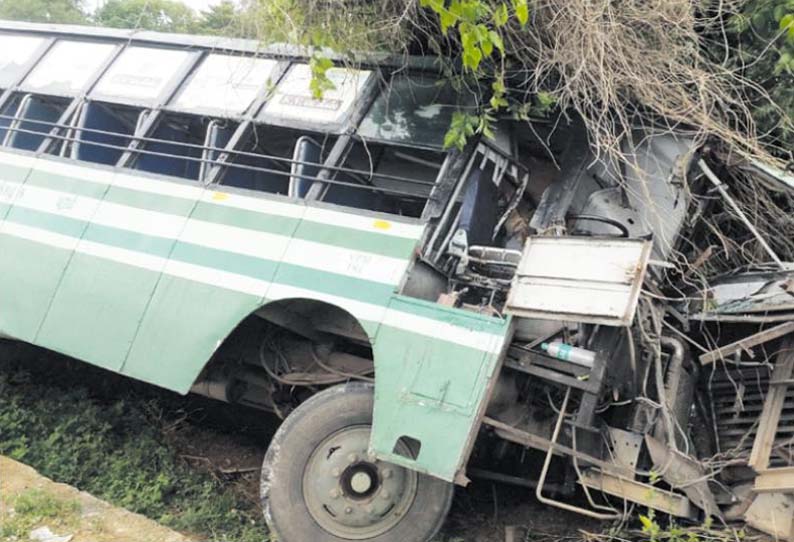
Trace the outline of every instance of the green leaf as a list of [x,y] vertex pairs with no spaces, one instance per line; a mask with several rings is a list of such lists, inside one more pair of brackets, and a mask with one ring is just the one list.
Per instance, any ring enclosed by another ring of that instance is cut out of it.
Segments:
[[644,532],[652,532],[656,525],[654,521],[648,517],[644,515],[640,515],[639,518],[642,524]]
[[449,27],[454,26],[457,22],[457,17],[448,11],[444,10],[439,15],[440,21],[442,34],[447,35]]
[[474,71],[478,69],[480,64],[483,57],[483,54],[479,47],[470,47],[470,49],[464,53],[463,60],[464,65]]
[[502,55],[504,55],[504,43],[500,34],[495,31],[491,30],[489,33],[489,38],[491,43],[499,50]]
[[537,93],[537,98],[540,106],[547,108],[552,106],[556,103],[556,99],[552,94],[542,91]]
[[493,22],[496,27],[500,27],[504,26],[507,22],[509,17],[507,5],[503,3],[500,3],[499,6],[494,9],[493,16]]
[[494,47],[492,41],[488,40],[482,42],[480,47],[481,47],[482,52],[485,57],[489,57],[492,55]]
[[528,7],[527,0],[513,0],[516,17],[522,26],[526,25],[529,19],[529,11]]

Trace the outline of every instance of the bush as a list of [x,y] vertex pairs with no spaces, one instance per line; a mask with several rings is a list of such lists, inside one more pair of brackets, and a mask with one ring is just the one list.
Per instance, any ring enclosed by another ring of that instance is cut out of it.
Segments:
[[214,540],[232,540],[236,542],[264,542],[266,529],[257,506],[228,486],[209,475],[192,469],[181,460],[150,415],[153,404],[131,396],[130,392],[118,393],[110,403],[90,397],[90,388],[69,381],[63,364],[52,365],[47,371],[58,370],[63,379],[57,384],[33,371],[26,365],[0,361],[0,453],[30,465],[46,476],[77,487],[114,504],[144,515],[172,528]]

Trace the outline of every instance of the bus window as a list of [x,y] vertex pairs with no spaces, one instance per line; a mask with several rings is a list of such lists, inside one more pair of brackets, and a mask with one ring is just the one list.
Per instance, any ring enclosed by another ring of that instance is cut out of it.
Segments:
[[[289,191],[293,160],[296,145],[306,132],[281,127],[256,125],[247,145],[243,149],[243,154],[234,156],[221,182],[225,185],[271,193],[287,195]],[[330,148],[331,142],[324,139],[319,139],[320,144],[325,143],[325,149]]]
[[33,59],[35,54],[45,44],[45,39],[38,37],[14,35],[0,35],[0,86],[9,87],[17,83],[18,78],[22,76],[24,71],[27,66]]
[[207,56],[175,99],[173,106],[183,111],[208,113],[219,116],[239,116],[243,114],[261,91],[270,85],[274,70],[278,64],[276,60],[218,54],[214,53]]
[[203,147],[209,119],[204,118],[193,115],[165,114],[154,131],[142,146],[137,159],[133,167],[138,170],[196,180],[198,179],[203,155]]
[[168,87],[171,80],[179,74],[192,54],[188,51],[149,47],[134,46],[126,49],[113,63],[92,91],[92,96],[114,101],[117,99],[150,105],[154,105]]
[[78,160],[110,165],[115,165],[129,144],[131,136],[134,135],[142,113],[141,109],[100,102],[88,101],[83,108],[78,124],[77,138],[72,148],[71,157]]
[[267,102],[260,115],[260,119],[269,124],[284,126],[304,126],[308,128],[321,125],[324,132],[338,132],[344,128],[358,99],[360,99],[368,81],[372,75],[372,71],[340,68],[330,68],[325,75],[334,86],[325,91],[319,99],[311,93],[312,72],[308,64],[293,64],[277,86],[273,95]]
[[62,95],[72,95],[82,92],[117,46],[107,43],[64,41],[59,41],[55,45],[37,65],[23,83],[22,88],[38,93]]
[[441,152],[391,146],[373,143],[357,142],[351,150],[343,164],[344,168],[357,171],[355,173],[346,171],[337,173],[331,180],[346,184],[330,184],[322,201],[358,208],[413,217],[420,217],[445,157]]
[[13,121],[13,118],[18,108],[21,97],[18,93],[7,102],[0,112],[0,143],[3,143],[8,132],[8,129]]
[[13,148],[36,151],[46,136],[58,122],[68,105],[70,100],[28,94],[21,99],[15,113],[15,119],[9,127],[6,134],[4,144]]
[[444,136],[449,128],[453,113],[457,110],[471,104],[466,101],[466,93],[456,91],[449,83],[439,84],[438,80],[419,76],[396,76],[376,100],[359,126],[358,132],[363,138],[423,147],[442,148]]

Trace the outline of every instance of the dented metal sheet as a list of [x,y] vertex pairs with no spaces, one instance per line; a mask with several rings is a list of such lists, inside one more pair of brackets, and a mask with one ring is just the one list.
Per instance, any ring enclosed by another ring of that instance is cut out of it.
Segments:
[[648,240],[576,237],[532,237],[527,242],[507,301],[506,312],[521,317],[593,323],[614,326],[629,326],[633,319],[642,283],[647,267],[652,245]]

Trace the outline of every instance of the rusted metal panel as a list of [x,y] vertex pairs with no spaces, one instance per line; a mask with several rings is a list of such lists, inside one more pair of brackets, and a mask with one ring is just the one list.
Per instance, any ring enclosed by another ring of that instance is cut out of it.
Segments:
[[618,477],[595,471],[584,471],[579,482],[589,488],[601,491],[605,493],[632,501],[676,517],[691,518],[695,517],[695,511],[687,497],[646,484],[625,478]]
[[[748,463],[758,472],[765,470],[769,465],[771,453],[777,432],[786,396],[787,386],[771,386],[766,398],[759,420],[759,427]],[[794,371],[794,340],[788,340],[783,345],[772,375],[772,381],[785,380],[791,378]]]
[[649,241],[629,239],[567,237],[531,237],[527,242],[507,301],[506,312],[520,317],[583,322],[616,326],[628,326],[633,319],[641,286],[647,267],[652,245]]
[[794,332],[794,320],[780,325],[770,329],[765,330],[709,352],[702,354],[699,359],[701,364],[709,364],[724,359],[737,352],[747,352],[752,348],[766,342],[774,340]]
[[760,472],[755,480],[753,491],[757,493],[768,493],[773,492],[790,493],[794,493],[794,466],[790,467],[786,467],[770,469]]

